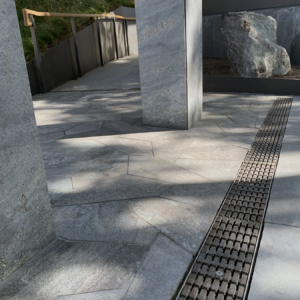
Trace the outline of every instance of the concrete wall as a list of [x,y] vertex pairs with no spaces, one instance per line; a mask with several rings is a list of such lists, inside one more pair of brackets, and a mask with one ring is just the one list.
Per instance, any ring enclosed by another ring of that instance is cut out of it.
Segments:
[[[278,44],[284,47],[290,55],[290,50],[292,42],[297,35],[300,34],[300,6],[292,6],[293,7],[270,8],[272,9],[255,10],[255,12],[271,16],[276,19],[277,23],[277,30]],[[225,57],[227,56],[224,43],[222,34],[220,28],[220,21],[221,15],[213,15],[209,16],[203,16],[203,55],[207,57],[209,56],[220,57]]]
[[128,21],[128,33],[129,45],[129,49],[130,55],[138,56],[138,46],[137,31],[136,22],[134,21]]
[[0,26],[1,30],[0,39],[0,129],[1,136],[0,141],[0,282],[6,278],[13,271],[52,241],[55,237],[52,214],[39,142],[33,109],[25,61],[16,11],[15,2],[10,0],[2,0],[0,5],[1,11]]
[[133,8],[121,6],[115,10],[114,11],[113,13],[116,15],[119,15],[125,17],[131,18],[135,18],[136,14],[135,13],[135,9]]
[[232,12],[248,10],[254,10],[270,8],[283,7],[294,6],[300,4],[300,0],[203,0],[203,15],[220,14],[226,12]]

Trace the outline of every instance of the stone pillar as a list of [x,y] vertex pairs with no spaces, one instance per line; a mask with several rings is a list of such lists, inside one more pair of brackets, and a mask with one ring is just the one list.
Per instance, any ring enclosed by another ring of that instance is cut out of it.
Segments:
[[0,4],[1,15],[0,20],[0,140],[0,282],[55,238],[52,213],[47,187],[41,151],[39,143],[29,84],[16,11],[15,1],[9,0],[2,0]]
[[201,118],[203,93],[202,78],[202,0],[135,0],[137,23],[139,50],[139,60],[144,124],[148,125],[184,129],[190,128],[193,124]]

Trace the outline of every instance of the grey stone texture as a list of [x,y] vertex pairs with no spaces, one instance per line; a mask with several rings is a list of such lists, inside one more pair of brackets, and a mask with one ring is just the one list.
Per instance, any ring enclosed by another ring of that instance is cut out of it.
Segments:
[[300,227],[300,203],[299,199],[300,195],[300,145],[284,144],[281,151],[280,158],[276,173],[276,177],[274,181],[267,213],[266,220],[268,222]]
[[275,224],[270,224],[266,223],[264,229],[262,240],[255,267],[248,300],[255,300],[259,299],[270,300],[280,300],[284,299],[295,300],[299,299],[300,289],[299,281],[300,275],[300,263],[299,259],[300,253],[300,247],[299,243],[300,239],[300,228],[296,228],[288,226],[283,226]]
[[137,244],[150,245],[154,240],[159,231],[152,226],[137,214],[127,208],[126,202],[122,201],[112,201],[114,202],[109,202],[81,205],[58,207],[54,207],[55,222],[57,235],[61,238],[76,241],[82,241],[86,240],[93,241],[99,241],[115,243]]
[[[108,290],[127,290],[130,283],[139,269],[149,250],[149,247],[144,245],[125,245],[121,243],[115,243],[81,242],[73,243],[60,240],[57,240],[36,256],[6,280],[5,284],[0,285],[0,290],[1,300],[13,300],[57,299],[65,298],[61,296],[68,296],[72,299],[71,295],[79,294],[78,299],[86,299],[80,294],[93,293]],[[98,299],[108,299],[115,300],[119,298],[99,297]],[[119,294],[114,291],[115,296]],[[97,296],[101,296],[100,292]]]
[[187,269],[187,267],[192,259],[192,255],[185,251],[164,235],[160,234],[152,246],[136,277],[133,281],[124,298],[124,300],[137,300],[141,299],[154,300],[160,299],[161,300],[167,300],[172,299],[175,294],[177,288],[183,278],[183,276]]
[[299,66],[300,64],[300,34],[296,36],[291,45],[291,64]]
[[[300,6],[290,6],[288,7],[279,7],[268,9],[263,9],[254,11],[258,13],[273,17],[277,22],[277,44],[285,48],[289,55],[291,52],[291,45],[296,36],[299,34],[300,26]],[[226,57],[227,55],[223,36],[219,24],[222,15],[218,14],[216,15],[211,15],[203,16],[203,55],[205,56]]]
[[[34,257],[0,285],[0,298],[5,300],[22,299],[28,300],[55,299],[106,300],[137,299],[170,300],[174,296],[193,257],[197,251],[230,185],[234,178],[257,131],[255,124],[261,115],[267,112],[276,97],[244,94],[205,94],[203,119],[190,130],[175,130],[145,126],[141,119],[142,100],[140,91],[77,91],[71,92],[53,92],[35,96],[33,102],[41,140],[48,186],[51,197],[57,235],[59,239]],[[115,62],[118,66],[111,76],[123,66]],[[130,60],[124,62],[124,66],[131,64]]]
[[277,27],[276,20],[269,16],[252,12],[239,12],[235,13],[227,13],[222,16],[220,25],[224,38],[228,57],[230,64],[231,70],[243,77],[258,77],[267,78],[276,75],[286,75],[291,69],[291,65],[289,56],[286,50],[282,47],[277,45],[276,31]]
[[153,1],[139,0],[135,2],[136,10],[139,48],[139,58],[140,74],[143,108],[143,120],[145,125],[186,129],[191,127],[201,117],[202,105],[202,29],[199,25],[202,17],[202,6],[200,1],[192,0],[187,2],[170,0],[164,1],[155,0]]
[[0,275],[0,282],[21,265],[52,241],[55,237],[52,214],[39,142],[37,129],[34,114],[23,50],[15,5],[14,1],[6,0],[0,2],[2,15],[0,22],[1,29],[0,46],[0,128],[1,135],[0,144]]

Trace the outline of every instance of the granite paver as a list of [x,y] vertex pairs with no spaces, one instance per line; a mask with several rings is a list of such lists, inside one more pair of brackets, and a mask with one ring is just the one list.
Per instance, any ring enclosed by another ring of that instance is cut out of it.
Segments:
[[300,288],[299,282],[300,274],[300,263],[299,259],[300,253],[300,228],[279,225],[266,223],[265,226],[261,244],[255,268],[249,295],[247,300],[255,300],[259,299],[270,300],[283,300],[281,299],[295,300],[299,300]]
[[[101,299],[160,299],[171,299],[201,243],[258,130],[255,126],[261,114],[265,113],[277,97],[273,96],[238,94],[205,94],[203,120],[190,130],[173,130],[144,126],[141,119],[142,104],[139,90],[101,91],[91,90],[84,77],[81,82],[71,81],[57,91],[34,96],[34,105],[44,158],[46,172],[58,239],[56,244],[18,271],[8,286],[0,285],[0,295],[8,295],[6,299],[39,299],[43,297],[63,299],[93,299],[101,294]],[[25,278],[28,267],[30,276]],[[120,261],[122,254],[126,259]],[[79,91],[84,87],[84,92]]]

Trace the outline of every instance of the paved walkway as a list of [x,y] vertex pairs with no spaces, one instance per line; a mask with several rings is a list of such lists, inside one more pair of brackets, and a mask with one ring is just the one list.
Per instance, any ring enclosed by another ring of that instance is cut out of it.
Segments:
[[106,90],[104,91],[113,90],[136,89],[140,89],[139,67],[138,62],[138,58],[135,56],[128,56],[115,61],[107,62],[103,67],[97,68],[89,72],[82,77],[76,80],[72,80],[63,85],[60,86],[52,91],[79,91]]
[[[5,295],[3,299],[125,299],[170,300],[175,294],[192,260],[203,240],[225,195],[241,164],[262,122],[276,97],[244,94],[204,94],[204,118],[194,129],[177,131],[143,126],[141,98],[139,90],[97,91],[97,81],[83,89],[81,83],[85,82],[91,72],[80,79],[61,86],[58,91],[35,96],[34,105],[58,239],[16,272],[0,286],[0,295]],[[297,212],[286,207],[289,225],[298,226]],[[262,276],[260,272],[255,272],[253,294],[261,292],[255,278]],[[294,193],[289,196],[290,203],[294,203],[298,192],[295,182]],[[124,67],[120,61],[106,65],[115,69],[114,63]],[[299,129],[290,132],[292,142],[294,133],[299,134]],[[131,59],[129,65],[136,65],[136,59]],[[276,211],[269,216],[279,217]],[[98,70],[94,70],[95,74],[103,74]],[[261,263],[261,256],[258,262],[258,270]],[[256,294],[253,298],[262,299]]]

